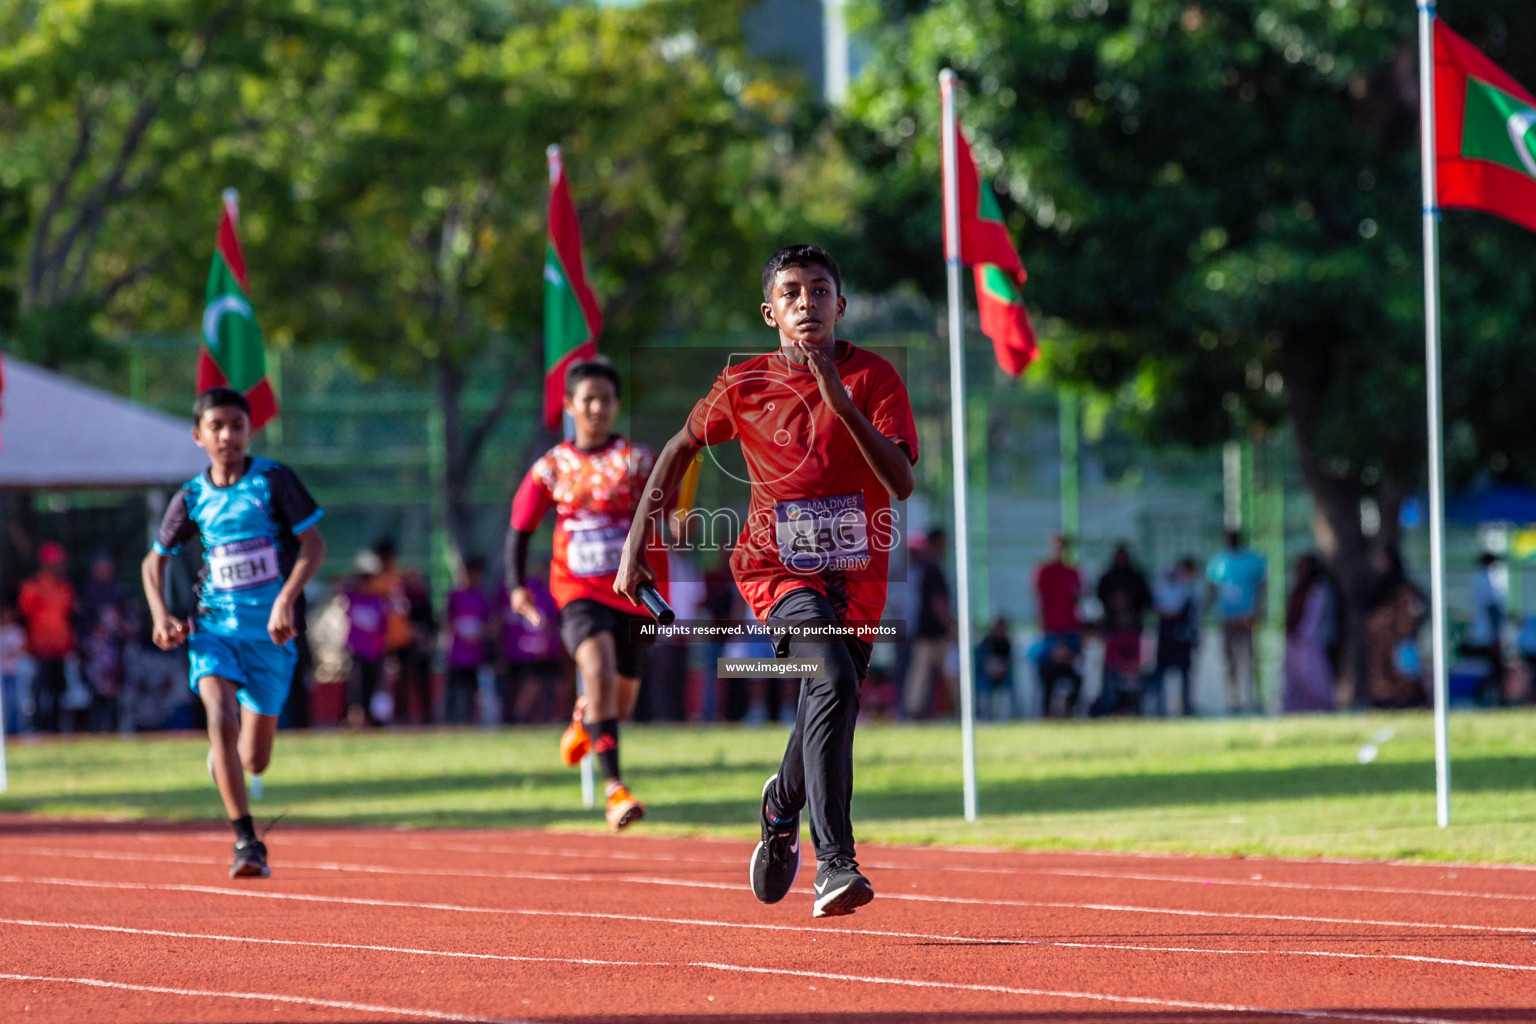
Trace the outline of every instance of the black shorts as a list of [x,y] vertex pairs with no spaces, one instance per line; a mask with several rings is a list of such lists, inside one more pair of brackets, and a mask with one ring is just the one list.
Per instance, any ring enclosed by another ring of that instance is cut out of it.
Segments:
[[561,638],[567,652],[574,658],[577,649],[582,642],[603,632],[613,634],[616,652],[616,671],[618,675],[635,678],[640,674],[640,656],[644,642],[634,640],[631,634],[632,623],[651,621],[646,617],[626,612],[592,599],[581,598],[571,602],[560,609],[559,628]]

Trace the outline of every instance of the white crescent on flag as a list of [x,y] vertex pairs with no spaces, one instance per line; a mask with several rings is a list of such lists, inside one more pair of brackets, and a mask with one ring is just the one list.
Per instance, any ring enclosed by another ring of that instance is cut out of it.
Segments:
[[209,303],[205,309],[203,320],[203,334],[206,342],[210,348],[217,348],[219,323],[223,316],[232,313],[248,320],[253,320],[253,314],[250,305],[238,295],[224,295]]
[[1536,126],[1536,110],[1525,108],[1511,113],[1506,123],[1510,139],[1527,172],[1536,178],[1536,148],[1536,139],[1532,139],[1532,128]]

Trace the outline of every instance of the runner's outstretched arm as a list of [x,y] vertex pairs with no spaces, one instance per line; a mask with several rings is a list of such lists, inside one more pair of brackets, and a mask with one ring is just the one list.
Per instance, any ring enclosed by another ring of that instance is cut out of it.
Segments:
[[614,582],[614,591],[638,604],[638,588],[642,583],[654,581],[655,575],[646,561],[645,552],[652,538],[655,522],[670,502],[700,446],[695,444],[684,428],[670,439],[657,457],[632,520]]

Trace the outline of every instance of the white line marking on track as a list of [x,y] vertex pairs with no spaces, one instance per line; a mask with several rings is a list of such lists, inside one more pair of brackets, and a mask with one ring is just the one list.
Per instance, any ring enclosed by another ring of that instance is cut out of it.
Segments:
[[361,1012],[413,1017],[433,1020],[474,1022],[478,1024],[527,1024],[527,1022],[513,1022],[498,1018],[487,1018],[449,1012],[375,1005],[313,997],[263,993],[189,989],[118,982],[101,979],[0,973],[0,980],[51,983],[200,998],[221,998],[317,1006]]
[[835,974],[835,973],[752,967],[694,961],[686,966],[733,972],[739,971],[883,985],[1036,996],[1240,1013],[1291,1016],[1310,1019],[1332,1019],[1389,1022],[1396,1024],[1466,1024],[1466,1022],[1437,1018],[1390,1014],[1365,1013],[1352,1011],[1252,1007],[1243,1005],[1140,997],[1058,990],[1036,989],[1009,986]]
[[[880,897],[886,900],[949,905],[1077,910],[1185,917],[1424,929],[1438,929],[1536,935],[1536,927],[1369,919],[1136,906],[1102,903],[982,899],[888,892]],[[740,892],[742,885],[647,877],[586,874],[451,871],[432,869],[428,874],[440,876],[570,882],[636,884]],[[290,862],[288,866],[299,869],[350,871],[373,874],[422,876],[422,869],[389,868],[375,865],[350,865],[320,862]],[[0,876],[0,882],[21,884],[100,885],[130,884],[67,879],[28,879],[15,876]],[[162,886],[171,891],[196,891],[242,895],[260,895],[254,892],[167,883]],[[461,909],[454,905],[422,903],[398,905]],[[120,859],[123,855],[99,853],[101,859]],[[331,897],[295,896],[287,898],[321,900]],[[465,908],[487,912],[513,912]],[[200,863],[217,863],[209,858]],[[130,883],[147,887],[151,883]]]
[[[956,945],[994,945],[1091,950],[1228,956],[1292,956],[1334,959],[1399,961],[1439,965],[1536,973],[1536,966],[1417,955],[1281,949],[1242,949],[1146,945],[931,934],[871,929],[839,928],[837,933],[943,942]],[[71,922],[0,918],[0,925],[94,931],[216,941],[372,951],[472,959],[586,964],[604,966],[668,966],[668,963],[443,951],[408,947],[235,936]],[[677,919],[647,918],[547,911],[532,914],[671,923],[749,930],[769,930],[826,935],[826,929],[800,926]]]
[[[867,868],[897,871],[937,872],[1013,876],[1029,874],[1048,876],[1281,889],[1287,890],[1527,901],[1536,901],[1536,894],[1492,893],[1462,890],[1446,890],[1181,875],[1160,875],[1063,868],[1016,866],[1003,867],[953,864],[927,864],[869,860],[860,862]],[[543,856],[580,860],[607,860],[737,867],[741,858],[691,856],[661,853],[567,850],[544,847],[508,847],[454,843],[396,843],[394,848],[425,852],[458,852],[480,854]],[[1416,864],[1411,863],[1321,860],[1277,861],[1287,865],[1329,864],[1362,867],[1440,867],[1474,869],[1536,870],[1536,865]],[[325,838],[300,836],[330,848],[339,845]],[[1134,856],[1093,851],[1072,851],[1101,856]],[[1169,859],[1184,860],[1191,858],[1169,855]],[[1135,855],[1155,858],[1165,855]],[[1275,861],[1254,861],[1256,865]],[[356,845],[374,845],[371,841]],[[1017,854],[1021,851],[997,851]]]
[[[1122,1003],[1151,1006],[1289,1016],[1314,1019],[1340,1019],[1418,1024],[1462,1024],[1466,1022],[1405,1015],[1256,1007],[1231,1004],[1049,989],[842,974],[698,961],[681,964],[689,967],[734,973],[813,978],[867,984]],[[11,924],[249,943],[347,949],[458,958],[523,961],[584,965],[676,968],[679,962],[611,961],[584,958],[526,957],[356,944],[317,942],[175,932],[162,930],[21,920],[6,920]],[[177,994],[283,1001],[442,1019],[483,1021],[487,1018],[468,1018],[425,1011],[372,1006],[306,997],[268,996],[252,993],[207,992],[79,979],[47,978],[0,974],[0,978],[98,984],[108,987]]]
[[613,960],[590,958],[551,957],[463,952],[371,944],[343,943],[185,932],[72,922],[45,921],[22,919],[0,919],[0,923],[20,926],[115,933],[225,942],[383,952],[440,957],[500,961],[634,967],[673,967],[672,962]]
[[[1077,869],[1011,869],[954,866],[935,870],[1016,876],[1030,874],[1116,881],[1129,881],[1262,888],[1292,891],[1344,892],[1368,895],[1374,894],[1536,902],[1536,895],[1323,884],[1284,881],[1102,872]],[[609,859],[625,861],[714,864],[736,867],[737,860],[645,856],[530,849],[522,853],[576,859]],[[20,855],[108,860],[142,860],[144,855],[99,851],[33,847],[9,850]],[[436,867],[431,874],[483,878],[519,878],[533,880],[567,880],[568,873],[504,872]],[[287,866],[315,870],[344,870],[385,874],[420,875],[421,869],[325,862],[288,862]],[[737,889],[735,884],[678,879],[618,877],[614,880],[648,884]],[[223,863],[215,858],[156,853],[155,859],[162,862],[192,864]],[[884,870],[928,871],[924,868],[870,861],[863,866]],[[450,848],[423,845],[409,848],[432,852]]]

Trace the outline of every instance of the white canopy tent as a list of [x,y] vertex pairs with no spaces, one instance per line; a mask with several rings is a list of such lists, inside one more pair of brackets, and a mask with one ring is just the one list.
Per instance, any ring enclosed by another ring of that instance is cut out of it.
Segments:
[[[4,389],[0,396],[0,490],[13,491],[158,488],[184,481],[207,467],[206,454],[192,441],[190,416],[180,419],[142,407],[120,397],[8,356],[3,363]],[[0,728],[0,793],[7,788],[3,733]]]
[[139,406],[118,396],[11,357],[4,358],[4,391],[0,401],[0,490],[68,490],[98,488],[139,488],[164,486],[188,479],[206,467],[207,455],[192,441],[190,417],[178,418]]

